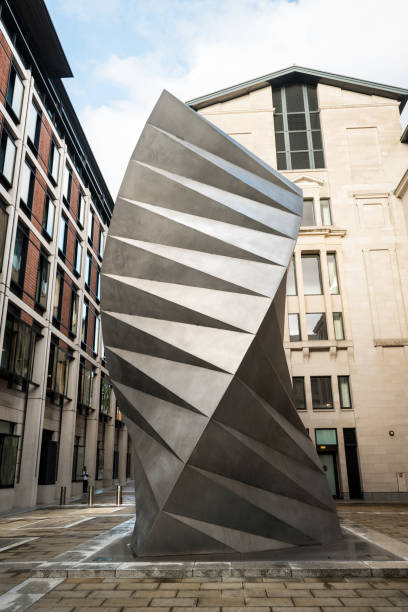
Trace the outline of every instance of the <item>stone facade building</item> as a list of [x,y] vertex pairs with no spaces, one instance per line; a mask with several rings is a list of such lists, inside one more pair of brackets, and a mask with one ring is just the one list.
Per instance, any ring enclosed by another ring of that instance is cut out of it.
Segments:
[[105,365],[100,326],[99,290],[104,241],[113,209],[112,199],[61,80],[72,75],[44,2],[1,1],[0,26],[0,345],[2,349],[0,368],[0,511],[58,500],[61,486],[67,486],[67,499],[82,494],[82,469],[85,464],[92,484],[108,486],[115,482],[125,482],[130,475],[130,451],[127,432],[116,404]]
[[299,411],[324,465],[333,494],[338,497],[393,500],[408,499],[408,196],[407,182],[408,145],[401,135],[400,113],[408,98],[408,90],[302,68],[296,66],[190,101],[191,106],[302,188],[304,195],[304,215],[292,265],[288,273],[285,347]]

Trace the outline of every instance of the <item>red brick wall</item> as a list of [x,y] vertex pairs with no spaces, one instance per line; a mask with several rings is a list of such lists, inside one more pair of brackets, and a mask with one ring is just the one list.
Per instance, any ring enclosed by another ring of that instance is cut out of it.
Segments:
[[37,172],[34,185],[34,190],[32,208],[32,222],[38,231],[42,232],[42,222],[44,214],[45,199],[46,193],[46,184],[42,176]]
[[37,277],[38,271],[40,250],[40,240],[31,232],[29,232],[29,239],[27,252],[25,276],[24,279],[24,291],[22,299],[26,304],[32,308],[34,308]]
[[0,100],[4,105],[7,91],[8,81],[11,62],[11,51],[8,45],[2,32],[0,32]]
[[38,158],[39,162],[43,170],[48,174],[48,168],[50,152],[51,149],[52,131],[48,121],[46,115],[42,114],[41,122],[40,141],[39,139]]

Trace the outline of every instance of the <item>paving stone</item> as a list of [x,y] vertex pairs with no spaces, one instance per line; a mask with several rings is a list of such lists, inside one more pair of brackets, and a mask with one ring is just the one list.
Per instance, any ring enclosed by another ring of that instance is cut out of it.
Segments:
[[[320,612],[320,608],[318,607],[296,607],[296,612]],[[288,612],[288,608],[286,607],[279,607],[273,606],[272,608],[273,612]]]
[[387,598],[393,605],[401,607],[407,607],[408,605],[408,597],[396,596],[391,596]]
[[201,584],[201,589],[205,590],[206,589],[210,590],[213,589],[233,589],[237,589],[237,584],[239,583],[233,582],[235,583],[213,582],[207,582]]
[[[326,598],[329,597],[359,597],[355,591],[351,589],[338,589],[316,590],[315,591],[312,587],[311,592],[314,597],[322,597]],[[376,596],[375,591],[369,591],[370,595]],[[292,591],[295,592],[297,591]]]
[[379,589],[381,588],[375,589],[357,589],[356,591],[360,597],[387,597],[394,596],[401,596],[401,591],[394,588],[392,589]]
[[[173,607],[171,612],[197,612],[197,610],[200,610],[200,612],[220,612],[220,608],[218,607],[199,607],[201,608],[193,607],[180,607],[182,608],[177,607]],[[240,609],[234,608],[235,612]],[[227,608],[223,608],[224,611]],[[244,610],[248,610],[245,607]]]
[[[268,597],[311,597],[312,595],[311,590],[291,589],[291,588],[279,590],[271,589],[268,586],[266,589]],[[304,588],[308,585],[304,584]]]
[[[348,606],[343,608],[342,607],[341,612],[372,612],[372,608],[371,607],[359,606]],[[322,608],[323,612],[339,612],[339,608],[329,607],[324,607]]]
[[246,598],[246,604],[249,606],[282,606],[284,607],[289,606],[293,607],[293,601],[289,598],[284,598],[272,597],[270,598]]
[[[136,607],[138,608],[133,607],[129,607],[125,606],[126,607],[114,609],[117,610],[122,610],[128,612],[151,612],[151,608],[149,607]],[[171,608],[169,607],[167,608],[161,607],[159,612],[170,612]],[[105,612],[105,608],[103,608],[103,612]],[[187,608],[183,608],[184,611]],[[77,612],[76,609],[75,612]]]
[[[91,591],[95,589],[95,583],[91,582],[83,582],[85,583],[80,583],[76,585],[74,585],[75,591],[79,592],[80,591]],[[103,583],[98,583],[98,591],[107,591],[112,590],[113,585],[110,583],[101,582]]]
[[[64,598],[61,602],[61,606],[70,607],[82,607],[87,608],[93,607],[98,607],[102,605],[104,600],[102,599],[96,599],[82,598],[84,599],[78,598],[79,599],[71,598],[73,599],[68,598]],[[48,602],[42,600],[41,602],[42,606]],[[55,606],[55,599],[52,604]],[[47,600],[51,602],[53,600]]]
[[[267,607],[252,607],[246,606],[248,607],[222,607],[222,612],[269,612],[271,608]],[[205,608],[200,608],[201,611]],[[316,611],[318,610],[317,608]]]
[[327,606],[342,606],[343,604],[339,599],[326,597],[294,597],[293,599],[295,606],[299,607],[308,606],[316,606],[320,607]]
[[102,600],[103,602],[102,607],[108,606],[121,607],[127,606],[130,607],[147,607],[150,602],[150,598],[140,599],[135,598],[121,599],[120,598],[114,599],[115,598]]
[[[386,606],[390,603],[387,599],[378,597],[363,598],[361,596],[358,600],[358,605],[363,606],[368,606],[370,607],[375,605],[380,606]],[[346,606],[352,606],[356,605],[356,598],[341,597],[341,602]]]
[[132,595],[133,591],[120,591],[120,594],[117,590],[113,590],[107,591],[109,590],[100,591],[99,589],[97,590],[91,591],[89,595],[89,598],[115,598],[117,599],[118,597],[123,598],[128,598]]
[[196,601],[198,601],[194,598],[171,598],[167,599],[163,598],[154,598],[151,602],[150,606],[153,607],[166,607],[166,606],[170,607],[174,606],[183,607],[195,607]]

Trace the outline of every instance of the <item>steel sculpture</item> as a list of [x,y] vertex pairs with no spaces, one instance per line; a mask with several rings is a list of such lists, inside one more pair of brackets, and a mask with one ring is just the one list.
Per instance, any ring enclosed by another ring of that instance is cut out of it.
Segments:
[[302,211],[302,195],[300,189],[169,93],[163,92],[148,120],[129,163],[115,206],[106,246],[102,274],[102,321],[107,360],[118,403],[126,418],[135,451],[136,525],[132,540],[133,551],[140,556],[216,553],[252,553],[320,543],[339,537],[339,524],[326,478],[313,445],[295,409],[283,344],[286,273],[298,233]]

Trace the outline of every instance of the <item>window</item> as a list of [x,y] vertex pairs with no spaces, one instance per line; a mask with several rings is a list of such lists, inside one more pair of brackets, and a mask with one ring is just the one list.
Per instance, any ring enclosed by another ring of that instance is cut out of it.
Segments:
[[0,488],[10,488],[14,487],[16,468],[19,437],[13,434],[14,424],[4,421],[0,421]]
[[98,316],[95,315],[94,320],[94,336],[93,351],[96,356],[98,354],[99,334],[100,321]]
[[295,259],[293,256],[289,265],[287,276],[287,286],[286,293],[288,296],[297,295],[297,284],[295,266]]
[[277,170],[324,168],[324,159],[316,86],[301,84],[290,84],[280,88],[273,87],[273,92],[275,140],[277,155]]
[[321,214],[322,224],[324,226],[328,226],[332,225],[332,221],[330,204],[330,200],[327,198],[321,198],[320,201]]
[[52,199],[48,193],[46,193],[45,198],[44,212],[43,217],[42,226],[45,233],[52,239],[53,233],[55,213],[55,205]]
[[91,209],[88,212],[88,225],[87,236],[91,243],[93,243],[94,233],[94,216]]
[[84,300],[83,305],[82,311],[81,330],[81,341],[85,343],[86,345],[88,333],[88,305]]
[[82,246],[78,237],[76,237],[75,252],[74,269],[74,271],[79,277],[81,273],[82,257]]
[[68,166],[65,166],[64,170],[63,185],[63,200],[68,206],[69,207],[70,206],[70,202],[72,186],[72,173]]
[[351,395],[350,388],[349,376],[338,376],[339,395],[340,399],[340,407],[343,409],[352,409]]
[[84,226],[85,208],[85,201],[84,196],[81,191],[79,192],[78,207],[77,220],[78,224],[82,227]]
[[59,235],[59,240],[58,245],[60,253],[65,256],[66,254],[67,243],[68,233],[68,221],[65,216],[61,216],[60,222]]
[[85,453],[85,445],[80,444],[80,436],[75,436],[75,441],[73,457],[72,481],[82,481],[82,475],[84,463]]
[[323,445],[333,446],[337,446],[337,429],[316,429],[315,432],[316,443],[318,446]]
[[291,342],[296,341],[300,341],[301,339],[300,331],[299,316],[297,313],[290,313],[289,315],[288,313],[289,327],[289,338]]
[[90,286],[91,280],[92,262],[92,258],[88,251],[86,256],[85,275],[85,285],[88,290]]
[[327,340],[328,338],[327,332],[326,317],[325,313],[306,313],[306,322],[308,338],[310,340]]
[[328,270],[330,293],[333,294],[339,294],[339,287],[337,271],[336,258],[336,253],[327,253]]
[[27,208],[31,211],[33,202],[34,191],[35,181],[35,169],[29,164],[25,160],[22,171],[22,176],[20,198],[20,202]]
[[78,295],[74,288],[72,288],[71,297],[70,312],[70,316],[69,331],[72,336],[76,336],[77,331],[78,315],[78,302],[79,300]]
[[0,201],[0,272],[2,271],[5,246],[7,232],[8,220],[8,215],[3,207]]
[[301,224],[301,226],[314,226],[316,225],[314,209],[314,203],[313,199],[303,199],[303,214]]
[[306,410],[305,386],[304,385],[304,377],[293,377],[292,381],[293,383],[293,389],[295,404],[297,410]]
[[101,380],[101,389],[100,412],[107,415],[111,414],[110,413],[110,409],[111,391],[112,387],[110,383],[103,378]]
[[48,172],[49,176],[53,181],[56,184],[58,181],[59,164],[60,160],[60,154],[56,144],[52,139],[50,150],[50,155],[49,159]]
[[78,402],[81,406],[88,407],[92,407],[92,399],[93,389],[94,373],[92,369],[87,367],[82,363],[80,365],[79,387],[78,390]]
[[3,128],[0,141],[0,173],[1,177],[8,188],[11,187],[13,180],[16,152],[16,146],[14,140],[3,125]]
[[103,256],[104,248],[104,243],[105,239],[104,234],[101,226],[100,230],[99,243],[98,253],[100,258],[104,257]]
[[56,340],[52,340],[50,346],[50,352],[48,372],[47,383],[47,392],[52,395],[55,394],[60,396],[67,397],[68,378],[69,368],[69,363],[72,358],[67,351],[65,351],[59,347]]
[[335,338],[337,340],[344,340],[345,338],[344,334],[343,317],[341,312],[333,312],[333,319]]
[[6,323],[1,362],[2,371],[6,371],[8,378],[12,375],[19,382],[32,380],[32,375],[36,343],[40,330],[34,325],[28,325],[9,312],[7,316]]
[[55,281],[54,295],[53,308],[53,314],[54,324],[55,322],[59,323],[61,321],[62,307],[63,298],[64,280],[63,272],[58,269],[57,270]]
[[49,263],[47,254],[41,249],[39,259],[39,264],[37,276],[36,290],[35,299],[36,304],[45,310],[47,305],[48,284],[49,268]]
[[96,270],[96,298],[99,303],[100,300],[100,270],[98,267]]
[[34,152],[37,153],[39,145],[41,128],[41,114],[33,102],[31,105],[29,113],[27,133],[28,137],[28,143],[31,149],[34,149]]
[[9,112],[13,115],[15,119],[19,122],[21,115],[22,103],[23,99],[24,89],[23,83],[21,78],[15,67],[12,64],[10,71],[7,93],[6,98],[6,105]]
[[312,403],[313,410],[332,409],[333,407],[333,402],[331,382],[331,376],[322,376],[320,377],[311,377]]
[[320,265],[320,256],[317,254],[302,254],[301,258],[302,262],[303,282],[305,295],[317,295],[322,294],[322,287]]
[[11,280],[12,288],[15,292],[16,288],[21,295],[24,288],[24,284],[28,245],[29,239],[25,230],[19,225],[17,229],[12,265]]

